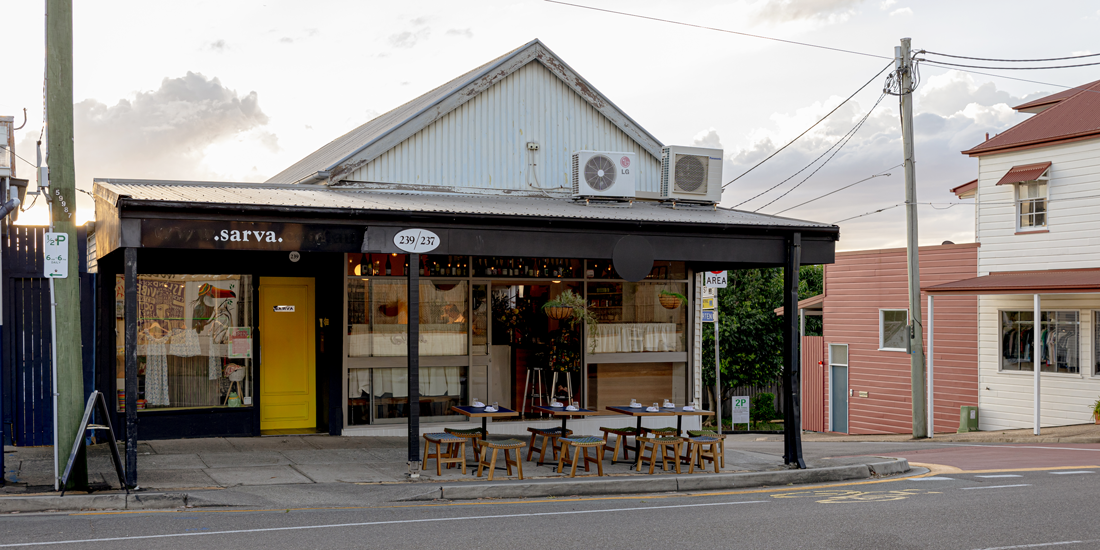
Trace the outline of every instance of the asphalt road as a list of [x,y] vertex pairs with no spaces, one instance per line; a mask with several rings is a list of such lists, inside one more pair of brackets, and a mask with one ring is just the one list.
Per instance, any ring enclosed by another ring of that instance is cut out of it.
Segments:
[[[1027,467],[993,473],[964,472],[807,487],[788,487],[701,494],[668,494],[624,497],[460,503],[399,504],[349,509],[259,510],[254,511],[194,509],[181,512],[6,516],[0,519],[0,547],[108,548],[112,549],[191,548],[449,548],[536,547],[559,548],[797,548],[894,549],[919,548],[970,549],[1055,547],[1069,549],[1100,548],[1100,522],[1094,521],[1100,469],[1072,469],[1063,464],[1042,470],[1041,457],[1030,456]],[[1020,455],[1019,446],[937,446],[903,444],[896,454],[949,449],[957,460],[973,452],[993,456]],[[1052,463],[1062,454],[1095,456],[1096,452],[1049,449]],[[863,455],[861,447],[846,443],[836,450]],[[887,454],[887,448],[874,447],[870,452]],[[953,458],[939,450],[940,458]]]

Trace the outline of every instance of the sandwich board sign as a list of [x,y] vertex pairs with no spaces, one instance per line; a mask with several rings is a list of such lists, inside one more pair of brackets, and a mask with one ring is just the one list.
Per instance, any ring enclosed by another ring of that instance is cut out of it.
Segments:
[[704,273],[704,286],[712,288],[727,288],[727,271],[708,271]]

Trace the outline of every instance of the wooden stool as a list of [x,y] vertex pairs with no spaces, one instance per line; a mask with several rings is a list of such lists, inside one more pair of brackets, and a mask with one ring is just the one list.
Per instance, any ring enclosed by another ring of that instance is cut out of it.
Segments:
[[[480,462],[480,440],[482,439],[483,431],[479,428],[464,429],[446,428],[445,427],[444,432],[451,435],[464,438],[470,442],[474,453],[475,462]],[[449,445],[448,450],[452,450]]]
[[638,437],[637,440],[642,443],[637,458],[637,471],[641,471],[644,458],[644,453],[647,446],[651,448],[649,457],[650,465],[649,473],[653,475],[655,464],[660,451],[660,456],[663,461],[663,471],[668,471],[669,461],[670,457],[668,451],[672,451],[672,461],[675,467],[676,473],[681,473],[680,464],[680,450],[684,440],[679,437],[665,436],[667,437]]
[[606,453],[608,438],[610,434],[617,435],[612,457],[611,464],[615,464],[621,447],[624,461],[629,462],[629,447],[624,441],[627,436],[637,436],[637,431],[635,427],[615,428],[610,428],[602,427],[598,429],[603,432],[603,438],[605,445],[601,454],[601,460]]
[[[523,441],[515,439],[508,439],[499,441],[481,441],[482,448],[481,453],[481,459],[478,463],[477,477],[481,477],[483,467],[488,467],[489,471],[488,476],[488,480],[493,480],[496,460],[498,451],[504,449],[504,457],[508,475],[512,476],[512,465],[517,466],[519,479],[523,480],[522,463],[518,450],[526,445]],[[515,460],[509,458],[509,450],[515,449]],[[489,449],[492,449],[491,458],[487,461],[486,459],[489,455]]]
[[700,430],[688,430],[687,434],[692,437],[707,436],[719,438],[719,451],[721,467],[724,468],[724,444],[725,434],[718,434],[717,429],[704,429]]
[[[605,441],[599,437],[589,436],[560,438],[562,447],[557,469],[558,473],[562,473],[565,463],[571,463],[571,470],[570,477],[575,477],[578,462],[583,461],[585,472],[589,472],[589,463],[596,462],[598,470],[598,476],[603,476],[602,461],[605,448]],[[588,453],[588,448],[595,448],[595,458],[589,458]],[[577,447],[573,456],[570,460],[569,453],[569,446]],[[583,458],[580,457],[583,448]]]
[[655,428],[648,428],[642,427],[641,432],[642,437],[652,435],[659,437],[679,437],[679,433],[677,429],[673,427]]
[[[424,465],[426,466],[430,458],[435,458],[437,463],[437,476],[441,476],[442,464],[462,463],[462,473],[466,475],[465,448],[466,439],[448,434],[444,433],[433,433],[431,434],[424,434],[425,446]],[[436,446],[436,453],[430,453],[430,447],[433,442]],[[443,452],[441,449],[442,444],[447,444],[447,451]]]
[[[700,470],[705,472],[704,459],[708,459],[713,462],[715,473],[719,473],[719,459],[724,456],[721,449],[722,439],[714,436],[706,435],[691,437],[687,440],[690,447],[690,461],[689,474],[694,473],[695,465],[698,462]],[[709,445],[709,451],[703,449]]]
[[[560,427],[548,428],[539,428],[529,427],[527,430],[532,434],[529,445],[529,449],[526,460],[531,462],[534,451],[539,451],[539,464],[544,463],[545,453],[549,442],[552,451],[552,460],[557,460],[560,446],[558,439],[562,436]],[[538,435],[543,437],[541,447],[535,447],[535,442]],[[569,429],[565,435],[570,436],[573,432]]]

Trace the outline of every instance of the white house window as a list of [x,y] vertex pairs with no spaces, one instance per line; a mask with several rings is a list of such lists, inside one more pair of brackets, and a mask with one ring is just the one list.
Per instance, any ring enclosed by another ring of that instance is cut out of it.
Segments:
[[907,310],[880,310],[880,339],[879,346],[880,350],[906,351],[908,334],[907,330],[908,320],[908,314]]
[[1035,327],[1033,311],[1001,311],[1001,371],[1033,371],[1035,358],[1039,358],[1042,372],[1078,373],[1080,364],[1079,353],[1079,317],[1077,311],[1041,311],[1040,332],[1040,343],[1036,352],[1034,341]]
[[1047,186],[1046,182],[1032,181],[1020,183],[1017,187],[1017,201],[1018,229],[1025,231],[1045,228],[1047,224]]

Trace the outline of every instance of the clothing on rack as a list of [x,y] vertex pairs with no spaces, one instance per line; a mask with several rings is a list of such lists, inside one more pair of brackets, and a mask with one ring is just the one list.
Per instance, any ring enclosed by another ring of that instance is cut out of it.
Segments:
[[192,357],[201,355],[201,349],[197,332],[193,329],[177,329],[173,331],[168,353],[171,355],[179,357]]
[[166,334],[161,339],[154,338],[147,328],[144,332],[147,339],[145,379],[145,399],[148,406],[170,406],[168,382],[167,353],[167,346],[172,334]]

